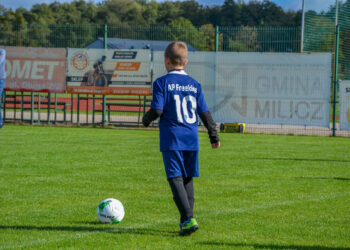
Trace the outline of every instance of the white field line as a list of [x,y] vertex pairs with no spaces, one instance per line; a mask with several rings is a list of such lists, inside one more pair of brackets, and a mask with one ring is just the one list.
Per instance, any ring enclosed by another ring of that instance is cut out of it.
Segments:
[[230,214],[231,213],[240,213],[247,212],[259,209],[265,209],[284,206],[297,204],[309,202],[319,202],[338,198],[348,196],[350,195],[350,192],[346,193],[339,193],[329,196],[320,196],[322,197],[315,198],[296,200],[291,201],[291,200],[287,201],[272,203],[267,203],[259,205],[246,208],[241,208],[229,209],[218,211],[211,212],[210,215]]
[[[103,229],[89,232],[79,233],[74,234],[51,240],[47,239],[36,240],[16,245],[0,246],[0,249],[12,249],[28,247],[41,244],[58,242],[70,239],[82,238],[92,234],[102,234],[107,233],[120,232],[124,229],[138,229],[146,227],[153,226],[167,222],[171,222],[175,219],[166,219],[156,223],[146,223],[138,224],[134,226],[124,227],[119,227],[116,229],[110,228],[112,229]],[[214,216],[222,214],[241,213],[260,209],[264,209],[283,206],[309,202],[317,202],[334,199],[342,197],[349,196],[350,192],[346,193],[338,193],[334,195],[308,199],[300,200],[288,201],[273,203],[266,203],[261,205],[244,208],[239,208],[219,211],[208,213],[206,214]]]

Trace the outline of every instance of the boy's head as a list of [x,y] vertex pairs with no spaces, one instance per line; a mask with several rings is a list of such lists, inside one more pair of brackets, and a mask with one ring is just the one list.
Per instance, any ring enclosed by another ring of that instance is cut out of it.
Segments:
[[165,58],[165,64],[166,68],[168,71],[174,69],[183,69],[187,63],[188,62],[187,57],[188,52],[187,47],[187,45],[183,42],[177,41],[169,44],[165,50],[164,56]]

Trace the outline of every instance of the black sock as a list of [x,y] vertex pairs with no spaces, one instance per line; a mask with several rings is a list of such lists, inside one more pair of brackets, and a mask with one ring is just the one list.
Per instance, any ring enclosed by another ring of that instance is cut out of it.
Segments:
[[186,177],[188,178],[184,178],[184,185],[187,195],[190,207],[193,215],[194,201],[194,195],[193,178],[191,177]]
[[[168,179],[173,195],[173,198],[182,218],[180,219],[181,223],[192,218],[193,218],[193,212],[189,201],[187,192],[184,184],[184,180],[182,176],[178,177]],[[193,201],[192,203],[192,208],[193,206]]]

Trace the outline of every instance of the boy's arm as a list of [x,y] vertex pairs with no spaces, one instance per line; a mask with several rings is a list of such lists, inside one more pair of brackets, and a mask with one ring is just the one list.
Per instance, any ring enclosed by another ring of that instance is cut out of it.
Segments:
[[163,111],[158,109],[151,109],[147,112],[146,112],[142,119],[142,122],[145,127],[148,127],[151,122],[155,120],[162,115]]
[[210,111],[199,114],[199,116],[201,119],[206,128],[207,128],[209,137],[213,148],[217,148],[220,147],[220,142],[216,127],[216,124],[213,119],[210,112],[208,112]]

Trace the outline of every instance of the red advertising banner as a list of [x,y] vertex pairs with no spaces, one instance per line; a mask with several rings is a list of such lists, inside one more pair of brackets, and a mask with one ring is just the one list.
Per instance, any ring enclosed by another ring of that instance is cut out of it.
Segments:
[[44,48],[22,47],[17,47],[1,46],[7,51],[6,60],[6,75],[7,73],[5,90],[36,92],[43,92],[64,93],[66,88],[66,49],[56,48]]

